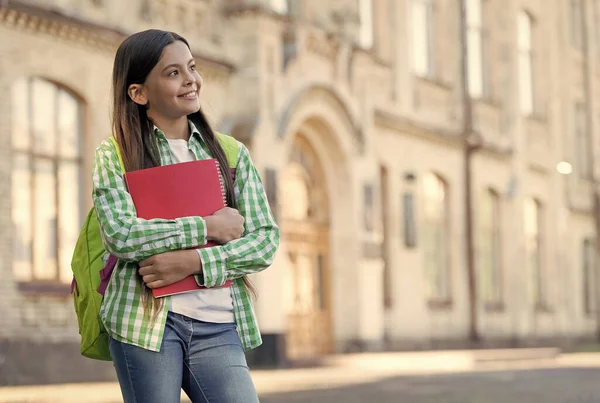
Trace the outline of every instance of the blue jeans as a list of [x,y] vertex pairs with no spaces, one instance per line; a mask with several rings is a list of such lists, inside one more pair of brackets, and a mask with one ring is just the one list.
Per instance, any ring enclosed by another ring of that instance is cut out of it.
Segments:
[[110,350],[125,403],[179,403],[182,388],[193,403],[255,403],[259,402],[238,334],[233,323],[222,324],[202,322],[169,311],[160,352],[155,352],[111,339]]

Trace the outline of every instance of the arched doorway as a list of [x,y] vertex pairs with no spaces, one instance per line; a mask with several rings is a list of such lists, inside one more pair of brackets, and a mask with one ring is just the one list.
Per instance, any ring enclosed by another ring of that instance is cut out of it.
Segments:
[[329,226],[329,202],[323,169],[312,147],[302,135],[297,135],[293,143],[289,162],[282,174],[281,210],[282,218],[282,233],[288,254],[290,265],[288,280],[290,307],[288,314],[287,339],[287,355],[290,360],[305,360],[332,352],[333,348],[331,301]]

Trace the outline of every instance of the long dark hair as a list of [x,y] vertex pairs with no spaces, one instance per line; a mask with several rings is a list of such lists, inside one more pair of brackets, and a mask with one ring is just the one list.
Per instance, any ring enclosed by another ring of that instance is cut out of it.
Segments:
[[[133,84],[143,84],[152,70],[159,61],[166,46],[177,41],[183,42],[190,48],[189,43],[181,36],[173,32],[158,30],[148,30],[131,35],[121,43],[116,54],[113,71],[113,132],[121,151],[126,172],[161,166],[157,140],[153,132],[153,123],[148,117],[146,106],[137,104],[129,97],[128,88]],[[218,160],[225,184],[226,198],[229,207],[237,208],[234,192],[234,184],[229,171],[229,165],[225,154],[201,108],[200,110],[187,116],[200,132],[213,158]],[[138,275],[140,283],[143,288],[143,302],[146,312],[151,305],[155,314],[161,309],[163,301],[154,299],[150,290],[143,283],[142,278]],[[256,297],[256,290],[247,277],[243,277],[244,284],[253,297]]]

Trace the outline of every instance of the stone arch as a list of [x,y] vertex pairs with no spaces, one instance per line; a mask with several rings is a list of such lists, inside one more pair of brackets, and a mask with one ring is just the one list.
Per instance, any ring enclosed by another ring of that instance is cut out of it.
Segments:
[[[344,334],[347,318],[358,309],[358,299],[352,299],[343,304],[338,303],[343,299],[344,290],[353,285],[354,279],[359,278],[356,262],[360,259],[358,248],[349,248],[347,234],[354,232],[356,227],[355,206],[355,189],[352,166],[352,160],[361,154],[349,131],[350,127],[335,109],[328,107],[328,103],[299,102],[282,136],[282,157],[288,164],[294,160],[293,154],[299,137],[309,145],[322,168],[322,183],[326,193],[322,196],[329,201],[321,204],[329,210],[320,216],[319,225],[328,227],[327,234],[321,245],[328,244],[327,276],[332,280],[324,283],[322,288],[329,296],[330,305],[328,310],[329,322],[320,322],[324,329],[330,329],[322,335],[326,338],[329,333],[329,339],[324,341],[327,351],[333,351],[335,347],[336,334]],[[283,245],[282,254],[289,255],[291,245],[287,241],[288,226],[286,222],[281,222]],[[286,263],[287,270],[292,268],[293,262],[289,259]]]
[[325,84],[311,84],[300,89],[290,98],[281,115],[277,127],[277,138],[283,139],[287,133],[296,131],[294,126],[301,124],[311,115],[323,117],[322,121],[326,124],[333,119],[337,120],[344,128],[346,133],[348,133],[352,143],[351,147],[356,154],[363,154],[365,147],[365,140],[362,128],[351,109],[349,101],[346,101],[341,93],[334,88]]

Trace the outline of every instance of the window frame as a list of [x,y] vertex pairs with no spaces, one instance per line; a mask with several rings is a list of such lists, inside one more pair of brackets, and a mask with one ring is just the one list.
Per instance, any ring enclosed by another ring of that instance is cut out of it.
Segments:
[[592,142],[590,136],[590,132],[588,129],[587,110],[586,105],[582,102],[576,102],[573,111],[573,124],[575,143],[575,159],[574,157],[576,172],[579,178],[585,180],[590,180],[592,177]]
[[[451,213],[450,196],[450,191],[448,183],[443,177],[433,172],[426,172],[423,176],[422,193],[423,191],[422,216],[423,223],[422,238],[424,261],[423,265],[427,289],[427,295],[429,307],[437,309],[445,309],[451,307],[452,303],[452,296],[451,241],[451,224],[450,217]],[[439,253],[443,254],[436,257],[436,262],[435,267],[428,267],[430,261],[426,259],[436,254],[435,244],[429,244],[433,238],[432,236],[438,236],[441,231],[443,237],[440,241],[444,246],[445,250]],[[435,180],[435,186],[442,191],[433,197],[427,193],[425,181],[431,179]],[[428,209],[431,203],[440,203],[435,208],[436,210],[435,217],[428,217]],[[432,276],[439,276],[443,279],[441,287],[432,280]],[[431,229],[435,226],[439,228],[441,225],[441,230],[436,230],[434,235]],[[441,195],[441,200],[436,199]]]
[[[431,0],[411,0],[410,4],[411,10],[410,8],[412,47],[412,70],[415,75],[422,78],[434,79],[437,72],[435,57],[436,55],[436,42],[435,37],[436,33],[435,26],[435,18],[436,14],[434,2]],[[426,55],[426,63],[425,71],[420,71],[417,62],[417,48],[415,38],[416,37],[415,33],[417,29],[424,29],[425,39],[427,46],[427,51],[422,54]],[[414,14],[415,16],[415,7],[420,6],[425,9],[425,16],[426,22],[425,27],[419,26],[415,23]]]
[[[78,232],[84,218],[83,204],[84,196],[81,184],[83,180],[85,131],[85,102],[76,93],[65,86],[53,80],[38,76],[22,77],[22,83],[26,86],[25,107],[27,122],[26,132],[28,139],[27,147],[18,146],[14,141],[15,136],[14,128],[10,129],[10,146],[12,151],[11,180],[11,194],[15,188],[12,177],[16,171],[15,162],[17,157],[25,157],[29,163],[27,171],[30,176],[30,182],[28,191],[29,203],[29,220],[26,224],[31,232],[31,243],[28,255],[30,273],[26,279],[17,279],[18,288],[23,292],[36,294],[41,293],[64,295],[70,291],[70,280],[63,278],[65,273],[60,269],[71,262],[64,262],[61,256],[64,246],[61,242],[61,204],[61,167],[71,163],[75,168],[75,174],[78,180],[75,191],[77,195],[76,203],[79,213],[76,222]],[[53,229],[53,239],[49,241],[52,247],[56,265],[51,275],[39,277],[40,270],[36,268],[36,229],[39,224],[36,220],[37,203],[36,198],[36,179],[39,174],[35,167],[40,160],[51,164],[54,181],[54,220],[56,224]],[[53,107],[52,123],[55,137],[52,152],[35,150],[34,128],[36,112],[34,108],[35,87],[36,81],[51,86]],[[61,149],[60,114],[61,96],[66,96],[68,101],[73,103],[75,107],[75,118],[74,137],[77,141],[73,156],[64,155]],[[12,210],[11,221],[13,225],[13,233],[12,254],[16,253],[17,242],[16,237],[16,224]],[[11,108],[11,123],[17,118]],[[11,91],[10,98],[11,106],[15,101],[14,96]],[[16,270],[13,256],[12,267],[12,273]]]
[[[528,233],[527,222],[525,225],[526,251],[527,255],[526,262],[533,282],[532,287],[532,299],[535,306],[536,310],[548,310],[548,300],[546,278],[544,269],[545,257],[545,248],[546,248],[544,236],[545,232],[545,209],[543,203],[538,199],[534,197],[529,197],[524,201],[532,207],[535,214],[535,227],[533,232]],[[533,253],[535,253],[535,267],[531,267],[532,260],[531,259]],[[527,204],[525,208],[527,211]]]
[[[595,242],[595,238],[585,238],[582,243],[582,261],[583,283],[583,311],[588,316],[592,316],[597,310],[597,297],[595,292],[596,288],[596,277],[598,273],[597,268],[597,255]],[[587,260],[589,256],[591,259]]]
[[[489,70],[490,64],[488,60],[490,55],[490,34],[488,25],[486,22],[487,8],[489,7],[488,0],[470,0],[477,1],[479,6],[479,20],[477,24],[473,24],[469,16],[470,14],[469,1],[467,1],[467,25],[467,39],[468,53],[469,95],[474,99],[485,99],[490,97],[490,74]],[[471,35],[475,35],[478,39],[479,55],[480,57],[476,64],[481,85],[478,93],[474,93],[472,84],[473,80],[472,76],[473,72],[472,68],[473,64],[471,59],[473,52],[469,46]]]
[[[536,63],[535,48],[535,43],[536,21],[532,14],[525,10],[521,10],[518,15],[517,33],[518,37],[517,43],[518,59],[519,83],[519,108],[520,112],[523,116],[530,117],[534,116],[538,111],[539,107],[536,100],[536,92],[537,86],[535,80],[535,67]],[[523,95],[524,87],[522,65],[526,60],[528,71],[526,72],[528,83],[528,102],[526,105]],[[521,43],[522,27],[521,22],[527,21],[528,36],[529,40],[525,46]]]
[[487,310],[501,310],[504,304],[503,267],[503,244],[502,199],[500,193],[492,188],[486,188],[483,195],[489,203],[491,215],[489,223],[480,215],[478,228],[481,232],[478,237],[481,242],[490,241],[490,256],[483,256],[483,249],[480,242],[477,255],[479,284],[480,290],[484,290],[482,283],[484,280],[483,268],[489,266],[483,266],[482,261],[491,262],[491,271],[485,274],[491,276],[490,283],[490,287],[494,289],[491,296],[484,295],[482,291],[479,293],[481,301]]

